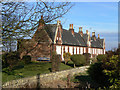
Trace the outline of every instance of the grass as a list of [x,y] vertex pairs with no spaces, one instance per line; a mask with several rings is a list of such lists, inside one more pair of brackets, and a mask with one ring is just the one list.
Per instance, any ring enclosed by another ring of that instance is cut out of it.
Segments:
[[[32,63],[22,66],[24,65],[22,65],[18,67],[17,67],[9,73],[5,72],[2,72],[2,82],[4,83],[11,80],[15,80],[21,78],[27,77],[34,76],[38,74],[41,74],[50,73],[51,69],[51,63],[49,62],[32,62]],[[60,71],[61,70],[69,69],[74,68],[68,65],[63,64],[65,63],[61,63],[60,67]]]

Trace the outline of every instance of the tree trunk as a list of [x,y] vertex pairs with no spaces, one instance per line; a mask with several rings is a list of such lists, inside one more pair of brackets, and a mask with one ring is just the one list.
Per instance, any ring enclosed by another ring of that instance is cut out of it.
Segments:
[[74,63],[74,69],[76,67]]

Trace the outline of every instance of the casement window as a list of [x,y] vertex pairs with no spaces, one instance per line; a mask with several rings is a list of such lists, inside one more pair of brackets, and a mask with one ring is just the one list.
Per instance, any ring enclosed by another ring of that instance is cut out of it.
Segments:
[[65,46],[65,52],[68,52],[68,46]]
[[92,54],[91,53],[91,48],[88,48],[88,53]]
[[102,48],[101,50],[101,55],[102,53]]
[[95,50],[95,55],[96,53],[96,48]]
[[57,54],[60,54],[61,56],[61,46],[56,46],[56,50]]
[[83,54],[83,47],[81,47],[80,50],[80,54]]
[[61,37],[59,37],[59,40],[61,40]]
[[76,47],[74,47],[74,54],[76,54]]
[[84,48],[84,53],[86,53],[86,48]]
[[104,49],[104,53],[105,55],[105,51]]
[[79,47],[77,47],[77,54],[79,54]]
[[72,56],[73,54],[73,48],[71,47],[69,47],[69,51]]
[[98,54],[98,49],[96,49],[96,54]]
[[100,48],[99,50],[99,55],[100,53]]
[[93,49],[93,55],[94,53],[94,47]]

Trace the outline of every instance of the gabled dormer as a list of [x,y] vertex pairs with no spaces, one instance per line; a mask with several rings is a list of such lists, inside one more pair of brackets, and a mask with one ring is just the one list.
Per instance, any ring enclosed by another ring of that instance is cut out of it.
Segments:
[[62,44],[62,28],[61,21],[58,20],[57,22],[57,26],[55,34],[54,43],[55,44]]
[[87,46],[90,47],[91,47],[91,43],[90,32],[89,33],[87,29],[86,31],[87,37]]

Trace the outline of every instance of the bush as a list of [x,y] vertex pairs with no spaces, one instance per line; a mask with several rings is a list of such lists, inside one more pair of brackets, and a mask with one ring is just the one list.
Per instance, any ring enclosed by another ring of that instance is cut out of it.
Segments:
[[7,62],[7,57],[8,53],[4,53],[2,56],[2,68],[7,68],[5,67],[9,66]]
[[56,54],[56,52],[52,52],[52,56],[51,60],[52,64],[52,72],[59,71],[61,60],[61,56]]
[[25,64],[29,64],[31,61],[31,56],[29,55],[25,55],[22,57],[22,61],[23,60]]
[[4,67],[8,67],[9,65],[9,70],[12,70],[13,67],[16,66],[17,63],[20,58],[19,54],[20,55],[18,52],[11,52],[3,54],[2,58],[3,66]]
[[104,86],[106,87],[109,86],[110,82],[109,84],[108,78],[109,79],[107,75],[104,75],[106,74],[102,71],[104,70],[102,66],[102,62],[96,62],[98,63],[91,64],[91,65],[88,69],[88,71],[87,71],[89,75],[96,83],[100,84],[101,87],[105,87]]
[[118,59],[118,55],[114,55],[110,58],[108,59],[110,60],[105,60],[107,61],[103,63],[104,73],[109,76],[109,81],[112,85],[111,84],[110,88],[120,88],[120,60]]
[[96,57],[91,58],[89,59],[92,60],[92,64],[96,63],[97,61]]
[[68,52],[66,53],[63,54],[63,55],[65,62],[65,64],[69,62],[70,60],[70,56],[72,55]]
[[77,55],[73,55],[72,54],[71,59],[75,65],[84,65],[86,62],[85,56],[83,55],[79,55],[81,54]]
[[107,58],[107,55],[105,54],[103,55],[98,55],[97,57],[97,61],[100,62],[101,62]]
[[86,60],[86,64],[90,64],[90,60],[91,54],[89,53],[84,53],[83,55],[85,56]]

